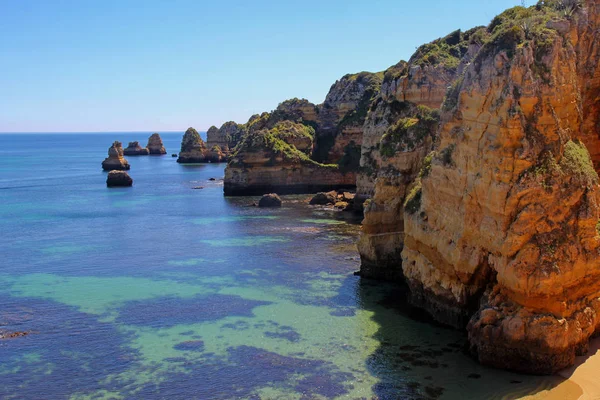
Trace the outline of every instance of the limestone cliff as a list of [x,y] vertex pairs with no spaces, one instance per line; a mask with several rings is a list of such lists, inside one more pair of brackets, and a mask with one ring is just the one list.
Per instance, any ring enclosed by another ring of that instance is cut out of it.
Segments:
[[181,149],[177,163],[202,163],[209,162],[208,156],[209,152],[206,145],[196,130],[192,127],[188,128],[183,137],[181,145]]
[[216,146],[218,146],[224,154],[228,154],[233,151],[233,150],[242,139],[243,135],[245,132],[244,126],[231,121],[222,124],[221,128],[217,128],[214,126],[210,127],[207,133],[207,147],[212,149]]
[[[438,129],[433,140],[434,151],[420,163],[421,171],[416,173],[418,163],[413,163],[400,191],[388,193],[389,185],[380,183],[379,173],[388,163],[378,164],[373,203],[366,205],[366,219],[377,220],[380,207],[399,211],[392,223],[403,224],[404,234],[396,238],[403,262],[389,276],[407,281],[413,303],[429,311],[437,320],[458,327],[467,327],[472,352],[485,364],[530,373],[551,373],[572,364],[576,355],[585,353],[590,336],[600,332],[600,213],[597,169],[600,165],[600,0],[585,1],[547,1],[530,8],[516,7],[496,17],[484,32],[477,33],[473,57],[458,70],[445,96]],[[381,93],[403,93],[404,101],[429,101],[421,90],[410,90],[410,79],[388,87]],[[439,99],[438,90],[426,91]],[[400,137],[411,137],[409,128]]]
[[224,188],[225,195],[242,195],[261,194],[273,192],[281,193],[307,193],[334,188],[345,188],[354,186],[355,175],[342,173],[337,165],[326,165],[315,162],[306,154],[312,147],[312,142],[314,135],[314,129],[303,124],[285,120],[275,124],[271,129],[249,129],[232,160],[228,164],[225,171]]
[[364,126],[364,134],[361,152],[361,166],[357,179],[357,199],[354,204],[360,206],[365,199],[373,197],[370,202],[365,202],[363,228],[358,245],[361,256],[361,274],[365,277],[392,280],[402,280],[401,259],[404,237],[404,220],[403,205],[410,185],[414,182],[426,156],[432,151],[437,135],[440,108],[447,88],[457,76],[472,59],[481,46],[481,41],[485,36],[485,28],[476,28],[466,32],[456,31],[445,37],[420,47],[407,63],[402,61],[385,72],[381,92],[372,104]]
[[[247,136],[253,136],[258,132],[282,132],[281,123],[285,122],[310,128],[313,133],[309,135],[276,134],[285,144],[302,153],[302,162],[295,160],[295,169],[306,169],[292,174],[286,180],[281,177],[273,178],[272,174],[278,167],[278,162],[284,162],[280,165],[282,172],[293,169],[290,161],[273,158],[270,165],[253,164],[253,183],[248,187],[248,191],[255,191],[250,187],[278,187],[280,192],[313,192],[317,190],[330,190],[336,187],[350,187],[355,185],[360,158],[360,146],[362,142],[362,127],[368,111],[369,104],[378,93],[383,75],[364,72],[359,74],[347,75],[333,85],[324,103],[317,106],[304,99],[293,99],[282,102],[274,111],[252,116],[243,128]],[[229,190],[228,194],[249,194],[242,190],[247,175],[235,175],[235,183],[233,171],[240,168],[234,159],[227,168],[231,172],[225,176],[225,189],[236,186],[236,190]],[[248,146],[239,145],[236,149],[235,159],[239,160],[254,157],[243,153],[255,151]],[[316,184],[307,184],[310,174],[322,174],[323,176],[312,176]],[[330,163],[328,168],[319,167]],[[265,169],[263,174],[259,172],[261,168]],[[212,135],[218,134],[213,128]],[[265,180],[259,184],[259,179]],[[276,179],[274,184],[270,179]],[[294,182],[296,176],[299,180]]]

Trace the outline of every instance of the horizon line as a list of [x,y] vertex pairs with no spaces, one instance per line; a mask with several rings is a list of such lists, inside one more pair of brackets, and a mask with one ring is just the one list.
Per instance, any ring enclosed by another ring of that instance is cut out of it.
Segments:
[[[176,133],[185,132],[185,130],[148,130],[136,130],[134,131],[0,131],[0,134],[63,134],[76,134],[81,133],[85,134],[92,133],[147,133],[151,132],[156,133]],[[199,130],[199,132],[206,132],[206,130]]]

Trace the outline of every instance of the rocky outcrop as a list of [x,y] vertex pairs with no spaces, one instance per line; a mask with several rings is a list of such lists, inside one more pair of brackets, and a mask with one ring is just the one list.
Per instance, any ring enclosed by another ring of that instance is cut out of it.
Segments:
[[149,154],[152,155],[162,155],[167,154],[166,150],[163,144],[162,139],[158,133],[154,133],[148,138],[147,149],[149,150]]
[[337,192],[333,191],[331,192],[320,192],[316,194],[316,195],[312,197],[309,203],[311,205],[322,205],[335,204],[337,200]]
[[190,127],[186,131],[182,139],[181,148],[177,162],[180,163],[205,163],[209,161],[208,159],[209,151],[205,143],[201,138],[199,134],[195,129]]
[[132,178],[128,174],[127,172],[123,171],[113,170],[108,173],[106,184],[107,184],[107,187],[128,187],[132,186],[133,182]]
[[481,46],[480,38],[485,37],[486,28],[476,28],[466,32],[456,31],[445,37],[420,47],[407,63],[402,61],[385,72],[381,92],[374,102],[365,123],[361,159],[361,167],[357,179],[358,198],[354,203],[359,206],[367,199],[372,198],[364,206],[363,228],[358,245],[361,256],[361,276],[371,278],[402,281],[401,255],[404,241],[404,201],[427,156],[432,150],[437,137],[440,110],[446,89],[471,61]]
[[103,170],[107,171],[116,170],[129,170],[130,166],[126,159],[123,156],[123,150],[121,142],[115,141],[108,150],[108,157],[102,162],[102,166]]
[[280,197],[276,194],[274,193],[270,193],[272,194],[267,194],[263,195],[261,199],[259,200],[258,207],[263,208],[272,208],[281,207],[282,203],[282,201]]
[[[373,181],[373,199],[365,205],[367,230],[383,229],[385,234],[399,229],[392,242],[360,247],[363,258],[377,261],[382,256],[370,250],[378,248],[388,255],[401,249],[401,264],[395,255],[388,271],[378,271],[379,277],[404,280],[409,285],[411,302],[427,310],[436,320],[460,328],[467,328],[472,353],[484,364],[529,373],[552,373],[573,363],[576,355],[585,353],[590,336],[600,332],[600,210],[597,168],[600,164],[600,105],[600,0],[588,0],[582,8],[580,2],[545,2],[529,8],[515,7],[496,17],[484,31],[474,32],[443,101],[439,126],[432,139],[434,151],[428,154],[426,142],[404,158],[407,172],[394,173],[398,190],[386,182],[380,171],[402,159],[378,160]],[[400,94],[411,103],[433,106],[422,91],[408,79],[381,92]],[[427,52],[427,59],[447,59],[439,50]],[[411,129],[405,129],[400,138],[411,137]],[[439,99],[438,90],[431,90],[432,96]],[[369,167],[365,156],[360,164]],[[385,137],[378,148],[380,157]],[[395,227],[384,227],[391,220]],[[383,216],[397,214],[393,220]],[[394,148],[403,152],[401,145]]]
[[244,126],[231,121],[222,124],[221,128],[216,128],[215,126],[211,126],[207,132],[207,147],[212,148],[218,146],[224,154],[229,155],[242,139],[245,132]]
[[269,124],[267,116],[256,118],[253,123],[233,158],[229,163],[225,171],[224,188],[225,195],[244,195],[259,194],[271,192],[284,193],[306,193],[317,192],[325,189],[354,187],[355,174],[342,172],[338,165],[325,165],[314,161],[304,152],[291,143],[297,143],[302,148],[308,146],[314,136],[314,129],[306,125],[285,120],[277,123],[270,129],[259,129],[255,124]]
[[217,163],[225,162],[227,161],[227,157],[225,153],[223,152],[219,146],[216,145],[211,148],[206,157],[206,162]]
[[323,104],[317,107],[319,112],[317,123],[313,160],[325,163],[338,163],[344,170],[356,172],[359,166],[360,158],[360,149],[363,139],[363,127],[370,105],[379,92],[383,77],[383,73],[360,72],[362,73],[346,75],[333,84]]
[[132,141],[134,142],[129,142],[128,147],[124,149],[123,154],[124,152],[124,155],[134,156],[143,155],[148,155],[150,154],[149,149],[141,147],[138,141]]

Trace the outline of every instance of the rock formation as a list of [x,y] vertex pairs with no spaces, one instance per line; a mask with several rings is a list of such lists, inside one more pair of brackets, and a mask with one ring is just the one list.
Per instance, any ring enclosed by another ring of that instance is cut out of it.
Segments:
[[263,195],[261,199],[259,200],[258,207],[263,208],[272,208],[281,207],[282,203],[282,201],[280,197],[276,194],[274,193],[270,193],[272,194],[267,194]]
[[115,141],[108,150],[108,157],[102,162],[102,166],[103,170],[107,171],[116,170],[129,170],[130,166],[126,159],[123,156],[123,150],[121,142]]
[[206,159],[208,162],[215,163],[219,163],[224,162],[228,159],[227,158],[226,154],[224,153],[223,152],[219,146],[215,145],[210,150],[207,155]]
[[132,186],[133,182],[132,178],[128,174],[127,172],[123,171],[113,170],[108,173],[106,184],[107,184],[107,187],[128,187]]
[[337,200],[337,192],[333,191],[325,193],[326,192],[320,192],[313,196],[308,204],[313,205],[322,205],[335,204]]
[[[412,303],[426,309],[436,320],[460,328],[467,328],[472,353],[484,364],[529,373],[551,373],[573,364],[575,356],[586,352],[589,338],[600,331],[600,212],[597,170],[600,166],[600,0],[579,1],[544,1],[530,8],[514,7],[495,18],[487,28],[455,34],[422,48],[405,66],[401,62],[384,82],[381,95],[375,102],[365,128],[361,164],[363,173],[358,186],[360,193],[374,196],[365,205],[365,234],[361,239],[362,275],[407,282]],[[430,117],[437,119],[435,112],[444,94],[443,86],[447,86],[437,129],[417,127]],[[401,110],[394,100],[405,104]]]
[[[304,152],[291,143],[296,143],[302,148],[308,149],[314,135],[314,129],[306,125],[285,120],[270,128],[259,129],[252,124],[240,145],[238,150],[225,170],[224,191],[226,195],[244,195],[259,194],[271,192],[286,193],[310,193],[325,189],[354,187],[354,174],[346,174],[341,171],[338,165],[325,165],[314,161]],[[265,122],[259,119],[252,121],[256,124]]]
[[207,147],[212,148],[218,146],[225,155],[229,155],[242,139],[245,132],[244,126],[231,121],[230,121],[223,124],[219,129],[213,126],[207,131]]
[[190,127],[186,131],[183,137],[181,145],[181,149],[177,163],[205,163],[209,161],[208,159],[209,151],[198,133],[194,128]]
[[154,155],[162,155],[167,154],[166,150],[164,146],[161,138],[159,134],[158,133],[154,133],[148,138],[147,149],[149,150],[149,154]]
[[142,148],[137,140],[132,142],[129,142],[128,147],[124,149],[123,153],[126,155],[134,156],[141,155],[149,155],[150,153],[148,148]]
[[[283,193],[309,193],[321,190],[354,187],[360,160],[360,148],[362,141],[362,127],[368,111],[369,104],[377,94],[383,77],[383,73],[377,74],[364,72],[353,75],[347,75],[333,85],[323,104],[317,106],[304,99],[293,99],[282,102],[274,111],[252,116],[244,126],[245,135],[256,138],[256,132],[271,132],[271,136],[279,138],[293,153],[297,151],[302,154],[293,160],[268,156],[270,160],[268,164],[252,162],[252,170],[248,169],[248,161],[242,168],[239,160],[255,159],[257,150],[247,145],[251,140],[243,147],[243,142],[237,145],[237,154],[227,167],[225,181],[225,193],[238,195],[253,194],[266,188],[274,188]],[[312,134],[296,134],[308,127]],[[252,181],[247,190],[243,190],[247,178]],[[211,133],[216,138],[219,132],[212,128]],[[311,185],[311,176],[315,183]],[[293,124],[297,128],[290,128]]]

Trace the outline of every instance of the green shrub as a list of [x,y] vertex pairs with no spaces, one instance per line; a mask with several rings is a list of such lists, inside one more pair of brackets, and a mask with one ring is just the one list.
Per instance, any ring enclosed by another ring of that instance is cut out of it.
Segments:
[[421,181],[418,177],[414,185],[411,190],[406,197],[404,204],[405,211],[409,214],[415,214],[419,210],[421,206],[422,192],[422,185]]

